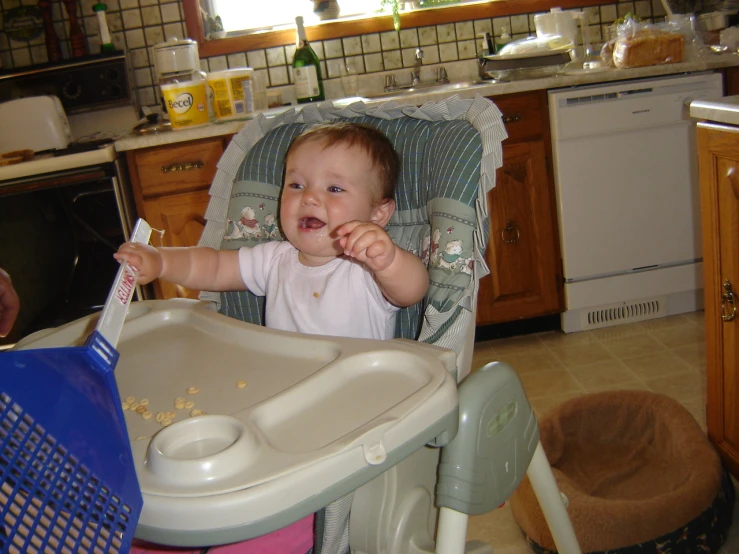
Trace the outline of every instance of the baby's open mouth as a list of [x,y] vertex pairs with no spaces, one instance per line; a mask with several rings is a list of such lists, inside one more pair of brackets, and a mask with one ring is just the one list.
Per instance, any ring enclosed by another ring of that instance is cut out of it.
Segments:
[[316,218],[312,217],[304,217],[299,220],[299,228],[304,229],[317,229],[321,228],[325,226],[324,222]]

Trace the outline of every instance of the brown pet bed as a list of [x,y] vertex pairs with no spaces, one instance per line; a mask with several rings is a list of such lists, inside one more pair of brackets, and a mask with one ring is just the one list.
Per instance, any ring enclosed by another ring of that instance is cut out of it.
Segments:
[[[733,488],[721,465],[718,455],[690,413],[669,397],[645,391],[618,391],[586,395],[569,401],[555,408],[540,421],[541,441],[560,489],[569,501],[568,512],[583,552],[632,551],[631,547],[639,545],[638,552],[659,551],[665,546],[655,539],[674,540],[682,552],[710,552],[715,549],[704,543],[707,535],[716,535],[714,542],[723,543],[730,522],[733,505]],[[555,551],[555,545],[528,479],[524,479],[511,499],[512,513],[534,549],[539,552]],[[704,542],[688,546],[688,534]]]

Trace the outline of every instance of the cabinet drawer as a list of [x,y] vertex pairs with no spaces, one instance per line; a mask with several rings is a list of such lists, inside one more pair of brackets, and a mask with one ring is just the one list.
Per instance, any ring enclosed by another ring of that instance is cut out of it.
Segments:
[[510,144],[537,139],[548,132],[548,115],[546,105],[546,93],[542,91],[527,92],[491,97],[491,99],[502,112],[508,137],[504,144]]
[[134,163],[143,196],[150,197],[201,189],[209,186],[216,172],[216,165],[224,150],[222,137],[208,139],[167,146],[135,151],[135,159]]

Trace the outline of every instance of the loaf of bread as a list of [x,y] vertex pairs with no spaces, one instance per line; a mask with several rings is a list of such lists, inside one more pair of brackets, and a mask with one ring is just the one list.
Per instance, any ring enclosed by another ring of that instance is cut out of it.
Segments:
[[644,29],[633,34],[620,36],[616,39],[613,49],[613,63],[618,68],[629,68],[671,63],[677,63],[683,61],[684,53],[684,42],[683,35],[679,33],[663,31],[655,29]]

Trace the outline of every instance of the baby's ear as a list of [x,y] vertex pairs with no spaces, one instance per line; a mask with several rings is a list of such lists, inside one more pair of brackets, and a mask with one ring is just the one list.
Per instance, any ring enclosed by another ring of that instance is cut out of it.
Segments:
[[383,199],[373,210],[371,220],[375,224],[383,228],[386,226],[395,210],[396,205],[394,199]]

